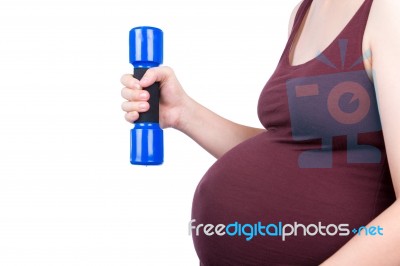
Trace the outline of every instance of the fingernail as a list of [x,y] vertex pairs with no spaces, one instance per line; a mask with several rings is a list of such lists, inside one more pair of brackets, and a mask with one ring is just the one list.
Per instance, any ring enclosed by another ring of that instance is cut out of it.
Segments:
[[141,80],[143,82],[147,82],[145,81],[149,80],[148,76],[144,75],[146,76],[143,76]]
[[147,105],[145,103],[141,103],[140,105],[139,103],[139,108],[140,110],[144,110],[145,109]]
[[139,95],[140,99],[145,100],[147,99],[147,93],[145,92],[141,92]]

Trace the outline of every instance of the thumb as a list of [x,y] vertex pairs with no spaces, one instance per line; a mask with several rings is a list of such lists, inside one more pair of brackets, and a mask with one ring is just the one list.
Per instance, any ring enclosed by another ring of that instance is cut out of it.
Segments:
[[148,87],[155,83],[156,82],[165,82],[173,73],[172,69],[168,67],[164,66],[162,67],[156,67],[148,69],[145,74],[140,81],[140,85],[143,87]]

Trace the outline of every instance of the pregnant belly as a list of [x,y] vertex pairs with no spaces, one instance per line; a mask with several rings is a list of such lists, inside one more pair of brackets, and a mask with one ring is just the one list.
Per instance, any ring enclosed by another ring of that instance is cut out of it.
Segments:
[[[298,223],[307,226],[313,224],[321,226],[347,224],[349,230],[364,225],[372,219],[375,195],[376,195],[375,181],[365,185],[365,171],[354,167],[350,168],[340,161],[339,150],[336,154],[337,163],[332,168],[326,169],[317,168],[311,169],[299,168],[298,159],[301,146],[285,143],[275,140],[266,132],[246,141],[229,151],[212,166],[201,180],[194,194],[192,212],[193,226],[210,224],[215,226],[219,224],[227,225],[232,224],[270,224],[281,225]],[[215,233],[209,236],[204,234],[204,226],[192,230],[194,245],[202,265],[316,265],[331,255],[353,236],[351,232],[346,236],[340,236],[338,231],[333,236],[313,235],[303,235],[303,231],[300,227],[297,236],[292,235],[282,239],[275,227],[270,228],[271,235],[254,235],[250,240],[244,235],[232,235],[237,227],[231,227],[230,234],[219,235]],[[330,232],[335,233],[335,227],[331,226]],[[245,231],[250,232],[250,226]]]

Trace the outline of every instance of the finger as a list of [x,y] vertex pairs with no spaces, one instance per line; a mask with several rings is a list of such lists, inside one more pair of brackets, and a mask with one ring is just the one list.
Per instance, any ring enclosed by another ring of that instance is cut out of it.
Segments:
[[149,103],[147,102],[132,102],[129,101],[122,103],[121,107],[123,111],[128,112],[135,112],[133,111],[140,112],[144,112],[148,110],[149,108]]
[[130,74],[126,74],[122,76],[120,82],[125,86],[131,89],[141,89],[139,82],[140,81],[133,77],[134,76]]
[[130,122],[131,123],[132,123],[138,119],[139,117],[139,113],[135,111],[133,112],[129,112],[125,114],[125,117],[126,121]]
[[142,78],[139,83],[142,87],[148,87],[155,83],[156,82],[161,82],[165,81],[173,74],[173,70],[169,67],[163,66],[161,67],[156,67],[148,69],[145,74]]
[[131,89],[126,87],[121,90],[121,96],[125,99],[129,101],[148,101],[149,97],[149,93],[147,91],[140,89]]

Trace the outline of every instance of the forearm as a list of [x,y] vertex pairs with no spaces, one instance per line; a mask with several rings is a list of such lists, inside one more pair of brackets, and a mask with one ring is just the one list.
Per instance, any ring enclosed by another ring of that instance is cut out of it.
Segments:
[[363,232],[363,235],[355,235],[352,239],[330,258],[322,264],[323,266],[338,265],[372,265],[400,265],[400,255],[399,251],[400,243],[400,203],[398,199],[394,204],[368,224],[367,229],[371,226],[381,226],[383,235],[367,236]]
[[256,128],[244,126],[233,122],[218,115],[198,103],[192,99],[188,97],[185,110],[181,116],[181,120],[177,129],[181,131],[191,138],[211,154],[217,158],[221,157],[226,152],[238,144],[249,138],[250,138],[266,130],[264,129]]

